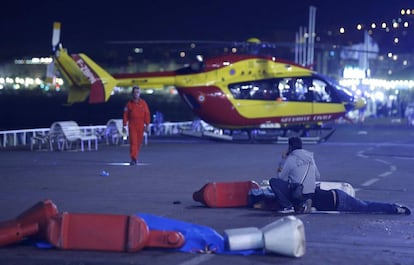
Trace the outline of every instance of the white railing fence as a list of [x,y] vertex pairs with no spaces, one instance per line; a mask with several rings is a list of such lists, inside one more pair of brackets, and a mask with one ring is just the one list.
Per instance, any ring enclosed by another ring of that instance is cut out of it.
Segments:
[[[50,128],[35,128],[33,129],[28,129],[10,130],[0,131],[0,151],[1,148],[26,146],[30,147],[33,143],[33,139],[38,139],[40,140],[48,135],[50,131]],[[167,135],[172,135],[179,134],[182,130],[186,129],[191,130],[194,126],[194,121],[188,121],[186,122],[166,122],[158,124],[150,124],[149,136],[154,135],[158,136]],[[97,135],[100,141],[107,141],[109,136],[108,133],[112,130],[106,125],[93,125],[91,126],[80,126],[80,128],[83,133],[91,135],[92,134]]]

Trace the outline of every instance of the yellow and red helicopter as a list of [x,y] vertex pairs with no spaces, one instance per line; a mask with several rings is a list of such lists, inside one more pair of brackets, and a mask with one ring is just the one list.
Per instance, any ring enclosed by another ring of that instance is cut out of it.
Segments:
[[[114,87],[129,87],[137,85],[144,89],[165,86],[174,86],[182,98],[196,115],[209,124],[229,132],[240,131],[247,131],[250,137],[252,132],[259,130],[271,130],[286,133],[290,131],[305,132],[324,129],[324,123],[333,121],[344,116],[350,111],[362,108],[365,104],[364,99],[355,97],[345,88],[340,86],[332,80],[309,69],[296,64],[269,56],[231,54],[203,60],[174,71],[162,72],[110,74],[86,55],[81,53],[69,55],[66,49],[59,45],[55,52],[54,62],[69,86],[68,103],[82,102],[87,100],[91,103],[97,103],[106,102],[110,97]],[[60,23],[54,23],[54,29],[53,46],[59,44]],[[324,136],[321,140],[327,139],[333,131]]]

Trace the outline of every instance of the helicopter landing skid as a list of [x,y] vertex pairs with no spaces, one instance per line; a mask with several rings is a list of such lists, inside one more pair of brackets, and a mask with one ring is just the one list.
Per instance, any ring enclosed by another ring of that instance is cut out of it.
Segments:
[[[332,136],[336,129],[328,127],[315,127],[311,128],[291,128],[279,129],[259,130],[255,130],[247,132],[248,136],[246,140],[252,143],[267,142],[281,144],[286,144],[289,138],[295,136],[301,138],[303,143],[310,144],[315,144],[325,142]],[[234,136],[232,138],[236,141],[244,141]]]
[[289,137],[296,136],[300,137],[303,143],[308,144],[314,144],[321,143],[325,142],[332,136],[336,129],[334,128],[321,128],[317,129],[313,129],[307,130],[303,132],[294,134],[287,136],[278,136],[276,142],[279,144],[287,144],[288,142]]
[[271,143],[284,144],[288,142],[289,137],[297,136],[300,137],[305,144],[315,144],[325,142],[330,138],[335,131],[336,128],[320,127],[318,128],[304,128],[292,130],[288,129],[245,130],[223,131],[218,132],[216,131],[205,131],[196,133],[182,132],[183,135],[220,141],[234,142],[263,143]]

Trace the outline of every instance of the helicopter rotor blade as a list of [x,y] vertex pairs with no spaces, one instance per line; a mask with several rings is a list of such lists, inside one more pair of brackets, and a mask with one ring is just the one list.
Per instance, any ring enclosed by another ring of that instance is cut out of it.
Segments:
[[[54,55],[55,55],[57,47],[60,42],[61,23],[59,22],[54,22],[53,27],[51,45],[52,43],[52,50]],[[52,84],[56,74],[55,69],[55,62],[54,57],[51,62],[47,65],[46,74],[46,79],[47,83]]]
[[52,44],[53,52],[55,52],[56,48],[60,41],[61,23],[59,22],[54,22],[53,27],[52,40]]

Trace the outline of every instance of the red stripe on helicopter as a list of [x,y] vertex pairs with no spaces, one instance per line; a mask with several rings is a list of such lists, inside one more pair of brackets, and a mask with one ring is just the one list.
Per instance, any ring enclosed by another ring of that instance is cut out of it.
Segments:
[[100,78],[99,77],[79,55],[75,54],[71,56],[80,69],[86,77],[87,77],[91,84],[91,88],[89,98],[89,102],[92,103],[100,103],[105,102],[105,89],[103,84]]

